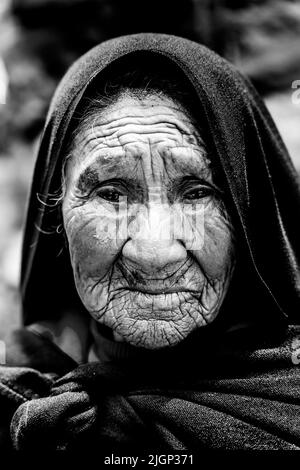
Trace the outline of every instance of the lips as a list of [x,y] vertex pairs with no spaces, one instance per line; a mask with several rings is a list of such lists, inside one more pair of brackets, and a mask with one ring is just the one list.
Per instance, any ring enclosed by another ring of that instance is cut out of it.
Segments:
[[158,289],[148,289],[150,288],[145,289],[144,287],[135,286],[134,288],[132,287],[125,287],[122,289],[132,291],[139,292],[150,295],[164,295],[177,293],[177,294],[185,292],[190,293],[194,293],[194,294],[198,293],[194,290],[189,289],[185,288],[168,288],[162,289],[164,288]]
[[[134,304],[139,312],[139,317],[148,320],[154,314],[153,318],[163,320],[169,320],[173,319],[175,311],[182,305],[186,303],[187,299],[196,301],[193,295],[192,297],[191,291],[171,290],[166,291],[156,289],[155,291],[147,289],[142,290],[132,289],[124,289],[124,290],[130,298],[133,306]],[[189,292],[189,294],[184,295],[185,292]]]

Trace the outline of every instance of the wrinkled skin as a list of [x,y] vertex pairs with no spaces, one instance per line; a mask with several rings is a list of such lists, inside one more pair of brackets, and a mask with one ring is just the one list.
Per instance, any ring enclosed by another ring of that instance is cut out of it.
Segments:
[[[72,156],[66,168],[66,189],[63,204],[63,216],[76,286],[83,303],[92,317],[113,330],[115,340],[150,349],[176,345],[196,329],[210,323],[216,318],[228,288],[234,267],[233,231],[222,200],[221,191],[215,186],[211,169],[201,137],[188,113],[177,103],[166,96],[153,94],[138,98],[128,92],[95,117],[92,122],[76,135]],[[183,224],[188,230],[179,230]],[[173,231],[165,229],[173,226]]]

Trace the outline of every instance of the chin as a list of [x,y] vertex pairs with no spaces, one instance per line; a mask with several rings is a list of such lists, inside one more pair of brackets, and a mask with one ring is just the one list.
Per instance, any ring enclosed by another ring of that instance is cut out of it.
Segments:
[[136,294],[134,300],[131,293],[126,295],[122,299],[122,305],[120,305],[120,299],[117,298],[106,304],[105,310],[98,308],[94,311],[88,310],[99,325],[103,325],[109,328],[113,333],[115,341],[129,344],[135,347],[153,350],[174,347],[183,341],[193,332],[213,321],[217,315],[218,311],[219,302],[215,301],[210,309],[205,309],[200,305],[199,300],[188,294],[186,296],[174,294],[151,296]]
[[136,320],[133,325],[119,324],[116,328],[112,328],[115,341],[129,344],[132,346],[149,350],[157,350],[174,347],[183,341],[194,331],[201,326],[205,326],[205,322],[197,327],[194,324],[189,327],[180,328],[171,321],[161,320]]

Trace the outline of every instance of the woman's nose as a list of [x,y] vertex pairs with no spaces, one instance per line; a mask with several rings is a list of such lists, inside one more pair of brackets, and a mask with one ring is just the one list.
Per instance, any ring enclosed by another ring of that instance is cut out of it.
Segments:
[[127,258],[130,262],[140,266],[144,272],[148,270],[158,270],[172,264],[181,263],[186,259],[187,255],[186,248],[180,240],[174,238],[174,221],[171,209],[163,204],[153,204],[139,212],[135,218],[128,227],[128,234],[129,238],[127,242],[123,247],[122,253],[125,259]]

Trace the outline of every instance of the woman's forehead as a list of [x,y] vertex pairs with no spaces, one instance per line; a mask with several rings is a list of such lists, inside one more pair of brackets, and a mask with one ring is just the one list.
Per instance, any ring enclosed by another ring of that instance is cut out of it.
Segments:
[[84,126],[78,132],[75,139],[73,150],[73,157],[80,167],[86,167],[87,165],[100,166],[111,170],[116,166],[122,166],[125,159],[128,164],[136,165],[148,154],[155,159],[163,159],[168,163],[180,168],[188,165],[197,167],[201,158],[207,162],[205,145],[195,124],[188,113],[175,101],[168,96],[149,95],[142,97],[124,95],[104,110],[95,111],[85,118]]
[[154,90],[124,90],[116,97],[112,96],[107,104],[101,102],[101,98],[89,99],[87,109],[82,111],[83,118],[79,122],[77,143],[83,135],[85,130],[90,130],[96,125],[103,126],[105,131],[120,125],[122,119],[135,119],[141,122],[148,119],[147,125],[153,122],[164,122],[164,117],[171,119],[181,132],[187,134],[200,134],[198,130],[197,120],[186,107],[175,98],[168,95],[163,91],[159,92]]

